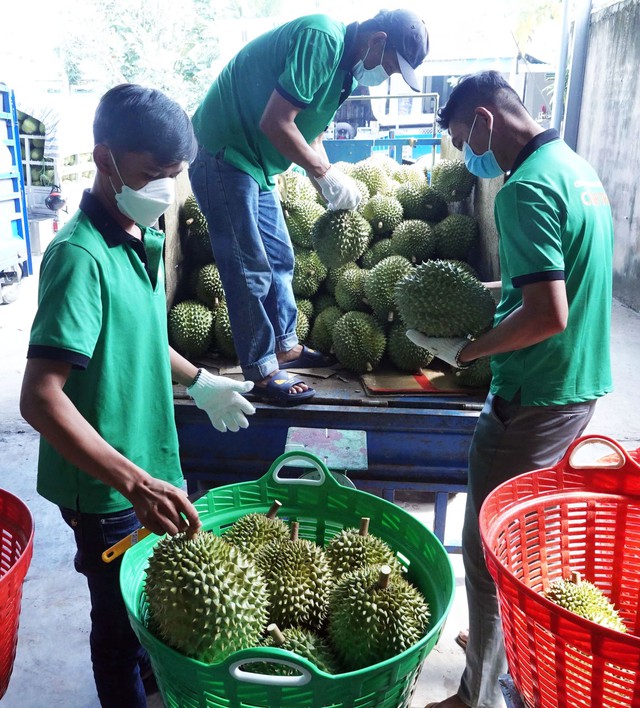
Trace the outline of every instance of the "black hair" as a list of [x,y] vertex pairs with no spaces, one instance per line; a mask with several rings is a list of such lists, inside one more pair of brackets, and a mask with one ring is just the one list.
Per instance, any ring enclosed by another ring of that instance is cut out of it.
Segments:
[[95,144],[105,144],[114,151],[121,152],[150,153],[161,167],[184,161],[191,163],[195,157],[197,150],[197,144],[190,119],[181,106],[160,91],[135,84],[121,84],[109,90],[102,96],[96,111],[93,126]]
[[520,115],[527,110],[515,91],[498,71],[486,71],[468,75],[462,77],[453,90],[445,106],[438,111],[438,125],[443,131],[448,130],[451,121],[459,121],[471,125],[474,111],[478,106],[487,105],[494,105],[509,113]]

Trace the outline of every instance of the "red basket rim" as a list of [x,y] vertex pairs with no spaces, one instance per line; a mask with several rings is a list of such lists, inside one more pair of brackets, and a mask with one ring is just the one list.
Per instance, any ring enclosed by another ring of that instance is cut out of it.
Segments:
[[26,503],[14,494],[4,489],[0,488],[0,498],[3,497],[18,508],[22,517],[21,521],[26,522],[23,526],[17,525],[15,527],[24,533],[25,541],[24,548],[11,567],[2,575],[0,575],[0,586],[8,582],[15,575],[23,570],[22,566],[29,563],[32,553],[35,528],[34,518],[29,508]]

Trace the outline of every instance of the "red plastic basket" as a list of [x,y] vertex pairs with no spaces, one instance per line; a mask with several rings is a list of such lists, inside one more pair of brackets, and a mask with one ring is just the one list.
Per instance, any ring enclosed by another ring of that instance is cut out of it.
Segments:
[[[553,467],[522,474],[496,488],[487,498],[480,512],[480,529],[487,566],[497,586],[509,671],[526,705],[538,708],[628,708],[640,705],[640,465],[612,439],[600,436],[586,436],[574,442],[563,459]],[[618,608],[629,633],[622,633],[585,620],[547,600],[542,594],[549,582],[568,575],[577,570],[583,578],[595,583]]]
[[34,527],[32,515],[26,505],[19,499],[7,491],[0,489],[0,699],[6,693],[12,671],[16,652],[23,583],[32,557]]

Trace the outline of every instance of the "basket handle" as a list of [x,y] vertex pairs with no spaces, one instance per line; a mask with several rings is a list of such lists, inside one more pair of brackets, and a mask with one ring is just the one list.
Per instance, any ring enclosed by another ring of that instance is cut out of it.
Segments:
[[[265,662],[265,658],[249,658],[235,662],[229,666],[230,675],[236,680],[244,682],[270,686],[287,687],[300,687],[306,685],[311,681],[312,677],[311,673],[306,669],[298,664],[286,659],[282,659],[270,657]],[[242,666],[254,663],[271,663],[280,664],[291,668],[300,673],[295,676],[278,676],[255,673],[242,670]]]
[[[626,468],[634,469],[640,472],[640,467],[630,456],[628,452],[615,439],[601,435],[587,435],[579,438],[570,445],[563,460],[567,467],[575,470],[596,468],[616,470]],[[603,447],[610,453],[602,455],[594,460],[593,456],[585,462],[578,459],[581,452],[583,453],[588,447],[595,448],[598,446]]]
[[[274,481],[280,484],[291,484],[317,486],[322,486],[328,484],[340,487],[340,484],[335,480],[322,460],[314,454],[307,451],[289,451],[279,456],[272,464],[265,477],[272,477]],[[287,466],[296,461],[302,461],[315,467],[319,475],[319,479],[307,478],[288,478],[282,477],[278,474],[282,468]]]

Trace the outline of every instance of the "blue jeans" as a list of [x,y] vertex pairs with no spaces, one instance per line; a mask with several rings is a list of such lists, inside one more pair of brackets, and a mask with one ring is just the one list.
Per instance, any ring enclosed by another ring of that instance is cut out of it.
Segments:
[[112,545],[138,528],[140,524],[132,509],[104,515],[83,513],[61,508],[62,517],[73,530],[77,547],[75,562],[76,570],[87,577],[91,602],[91,622],[90,645],[94,677],[99,698],[102,708],[146,708],[147,702],[139,669],[149,667],[149,658],[133,631],[127,615],[119,584],[121,557],[109,563],[102,562],[101,553]]
[[524,472],[553,466],[563,456],[571,442],[581,435],[592,416],[595,408],[595,400],[576,404],[545,406],[522,406],[518,396],[511,402],[489,393],[477,424],[470,448],[468,490],[462,539],[462,546],[469,617],[469,634],[466,652],[466,665],[457,695],[465,704],[474,708],[497,708],[504,704],[498,678],[507,671],[507,665],[495,585],[486,567],[481,542],[478,517],[481,506],[488,494],[500,484]]
[[296,334],[297,309],[292,288],[294,261],[293,249],[276,191],[261,190],[253,177],[223,161],[222,153],[214,156],[201,147],[189,171],[193,192],[208,223],[213,253],[224,286],[235,348],[246,380],[258,381],[279,368],[275,352],[290,350],[299,343]]

